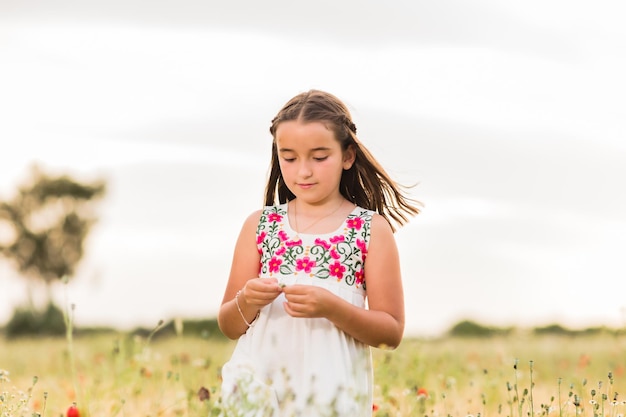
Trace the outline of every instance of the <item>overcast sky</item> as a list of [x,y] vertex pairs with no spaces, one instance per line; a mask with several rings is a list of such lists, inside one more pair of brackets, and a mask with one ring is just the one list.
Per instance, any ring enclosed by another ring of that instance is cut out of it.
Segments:
[[[407,304],[407,334],[435,335],[464,317],[495,325],[543,325],[558,322],[567,326],[623,325],[626,318],[626,187],[626,30],[623,23],[625,8],[620,1],[533,0],[524,2],[493,0],[295,2],[286,0],[233,2],[144,0],[38,1],[2,0],[0,10],[0,198],[8,199],[34,162],[51,173],[67,173],[83,180],[106,177],[110,189],[99,210],[100,221],[89,238],[86,258],[64,294],[76,307],[76,322],[83,325],[150,326],[173,317],[210,317],[216,314],[225,286],[234,243],[244,218],[261,205],[271,141],[268,124],[286,100],[313,87],[332,92],[349,104],[361,139],[396,178],[405,183],[420,183],[410,193],[425,204],[423,213],[398,232]],[[24,284],[6,264],[0,264],[0,324],[9,319],[13,307],[24,300]],[[63,303],[63,287],[56,298]]]

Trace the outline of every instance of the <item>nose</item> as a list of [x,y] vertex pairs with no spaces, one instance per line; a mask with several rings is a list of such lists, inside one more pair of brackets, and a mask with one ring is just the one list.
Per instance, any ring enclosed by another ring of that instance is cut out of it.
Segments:
[[298,170],[298,175],[302,178],[307,178],[311,176],[312,172],[311,165],[309,161],[304,160],[299,163]]

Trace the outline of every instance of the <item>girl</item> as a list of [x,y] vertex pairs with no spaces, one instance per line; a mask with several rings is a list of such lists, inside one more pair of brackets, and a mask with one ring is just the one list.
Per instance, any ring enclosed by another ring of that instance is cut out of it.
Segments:
[[370,346],[396,348],[401,341],[404,329],[404,303],[398,253],[393,234],[395,225],[402,225],[420,210],[388,175],[356,137],[356,127],[346,106],[331,94],[314,90],[296,96],[287,103],[273,120],[270,130],[273,137],[271,167],[265,193],[265,208],[251,214],[244,223],[235,247],[231,271],[218,317],[220,329],[229,338],[238,340],[232,357],[222,368],[222,405],[225,416],[371,416],[373,379]]

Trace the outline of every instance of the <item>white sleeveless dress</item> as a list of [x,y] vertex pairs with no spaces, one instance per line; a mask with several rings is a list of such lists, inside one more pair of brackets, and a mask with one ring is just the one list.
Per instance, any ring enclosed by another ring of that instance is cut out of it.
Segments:
[[[353,339],[325,318],[293,318],[284,311],[285,298],[283,294],[262,309],[258,318],[238,341],[231,358],[222,368],[222,416],[278,417],[371,416],[373,379],[370,347]],[[364,267],[369,242],[372,211],[357,207],[349,214],[340,228],[332,233],[322,235],[296,234],[289,226],[286,204],[264,207],[257,231],[257,246],[261,255],[260,278],[274,277],[283,285],[303,284],[322,287],[358,307],[366,309],[366,297]]]

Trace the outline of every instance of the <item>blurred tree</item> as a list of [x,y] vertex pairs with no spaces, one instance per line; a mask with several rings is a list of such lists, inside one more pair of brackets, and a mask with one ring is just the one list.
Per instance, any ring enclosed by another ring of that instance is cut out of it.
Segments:
[[[43,173],[38,167],[34,165],[29,181],[19,187],[15,196],[7,201],[0,201],[0,255],[9,260],[21,275],[33,283],[45,283],[47,302],[51,305],[51,285],[60,281],[64,277],[71,278],[84,253],[84,243],[90,229],[95,222],[94,202],[103,196],[106,188],[104,180],[99,180],[89,184],[80,183],[67,176],[50,176]],[[34,308],[31,286],[29,285],[29,304]]]
[[512,333],[513,328],[502,328],[490,326],[486,326],[470,320],[462,320],[453,326],[448,332],[449,336],[464,337],[489,337],[499,335],[506,335]]

